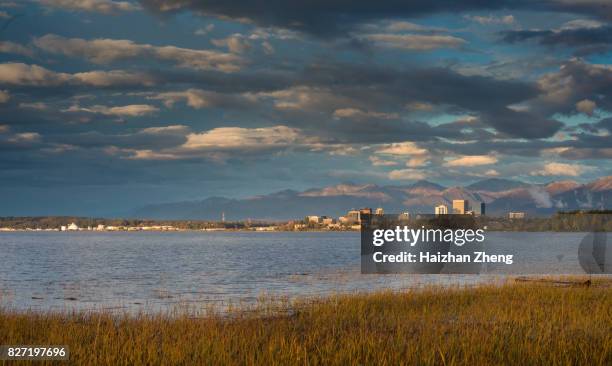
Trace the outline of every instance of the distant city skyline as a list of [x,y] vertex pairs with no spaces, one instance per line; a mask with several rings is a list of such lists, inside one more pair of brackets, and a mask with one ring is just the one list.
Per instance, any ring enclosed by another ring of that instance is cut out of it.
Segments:
[[0,1],[0,184],[3,194],[0,215],[123,215],[147,204],[201,200],[210,197],[243,198],[289,190],[303,191],[349,183],[405,186],[423,179],[446,186],[464,186],[490,177],[535,183],[570,180],[583,184],[612,174],[612,45],[612,19],[608,3],[596,1],[571,2],[559,0],[540,2],[475,1],[429,2],[361,1],[345,2],[273,1],[257,3],[168,0],[105,0],[95,1],[34,0],[28,1]]

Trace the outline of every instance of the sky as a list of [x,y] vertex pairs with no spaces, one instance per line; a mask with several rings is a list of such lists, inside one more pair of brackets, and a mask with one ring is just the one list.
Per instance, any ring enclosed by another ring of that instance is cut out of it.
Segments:
[[213,196],[243,198],[287,189],[302,190],[347,182],[402,186],[423,179],[451,187],[493,177],[540,183],[558,180],[587,182],[612,173],[612,6],[608,0],[544,0],[341,1],[85,0],[0,0],[0,215],[121,215],[146,204],[204,199]]

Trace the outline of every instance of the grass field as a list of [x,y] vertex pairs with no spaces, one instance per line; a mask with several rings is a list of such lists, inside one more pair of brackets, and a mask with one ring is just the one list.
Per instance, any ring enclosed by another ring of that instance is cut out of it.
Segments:
[[71,364],[140,365],[204,364],[209,365],[243,364],[252,365],[362,365],[366,364],[387,365],[409,364],[428,365],[483,365],[487,364],[540,365],[612,365],[612,289],[608,282],[595,282],[591,287],[558,287],[547,284],[512,284],[465,289],[434,288],[405,293],[380,292],[372,294],[344,295],[317,301],[303,301],[283,305],[273,302],[264,302],[254,311],[197,317],[186,315],[161,315],[121,316],[97,313],[83,314],[43,314],[0,311],[0,344],[64,344],[70,346]]

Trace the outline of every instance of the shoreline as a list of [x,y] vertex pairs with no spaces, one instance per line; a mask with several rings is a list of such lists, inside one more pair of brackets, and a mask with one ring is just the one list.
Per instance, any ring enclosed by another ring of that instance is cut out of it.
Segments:
[[[113,305],[87,307],[73,307],[67,306],[62,309],[54,308],[24,307],[13,307],[9,302],[3,303],[0,296],[0,313],[5,312],[17,314],[29,314],[66,316],[103,314],[122,317],[131,317],[143,315],[150,316],[180,316],[201,317],[210,314],[217,316],[224,316],[232,314],[253,313],[263,304],[277,308],[281,305],[286,308],[296,304],[327,302],[339,297],[356,297],[376,295],[380,293],[401,294],[416,294],[433,290],[440,292],[476,289],[492,287],[496,288],[519,285],[539,285],[559,287],[588,287],[592,285],[596,287],[612,288],[612,274],[584,275],[569,274],[567,275],[551,274],[534,275],[506,274],[471,275],[480,278],[476,281],[456,282],[420,283],[415,286],[401,287],[381,287],[374,289],[354,289],[323,292],[316,295],[292,295],[268,292],[262,292],[255,296],[253,300],[231,298],[199,303],[191,299],[184,299],[178,298],[170,305],[151,302],[118,302]],[[405,276],[401,274],[366,274],[363,276]],[[79,299],[68,297],[63,300],[68,304]],[[439,274],[446,279],[458,275],[448,274]],[[160,290],[160,294],[168,296],[167,290]],[[173,300],[174,296],[158,298],[160,299],[168,298]],[[131,305],[140,305],[135,307]]]
[[[65,234],[84,233],[160,233],[175,233],[186,232],[209,233],[306,233],[310,232],[319,233],[360,233],[360,229],[334,230],[317,229],[301,230],[266,230],[244,229],[207,230],[201,229],[188,229],[166,230],[85,230],[63,231],[55,229],[46,230],[22,229],[16,229],[12,230],[0,230],[0,236],[4,233],[61,233]],[[488,234],[493,232],[500,233],[586,233],[595,232],[592,230],[506,230],[502,230],[496,229],[487,231]]]

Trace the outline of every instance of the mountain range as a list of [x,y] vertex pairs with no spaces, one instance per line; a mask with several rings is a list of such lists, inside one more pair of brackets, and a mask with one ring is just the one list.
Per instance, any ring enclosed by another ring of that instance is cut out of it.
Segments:
[[336,217],[343,215],[350,209],[365,207],[383,207],[386,212],[398,213],[407,211],[414,213],[433,213],[434,206],[441,204],[452,206],[452,199],[466,199],[473,205],[480,202],[486,202],[486,214],[496,216],[504,215],[510,211],[521,211],[533,216],[548,216],[560,210],[593,209],[612,209],[612,175],[584,184],[573,181],[556,181],[545,184],[533,184],[513,180],[493,178],[484,180],[465,186],[446,187],[432,182],[422,180],[409,185],[397,186],[381,186],[373,184],[356,184],[346,183],[303,191],[285,190],[270,194],[241,199],[234,199],[219,197],[212,197],[202,200],[147,205],[132,212],[134,217],[156,219],[186,219],[219,220],[223,212],[227,220],[244,220],[249,218],[260,220],[282,220],[302,218],[307,215],[324,215]]

